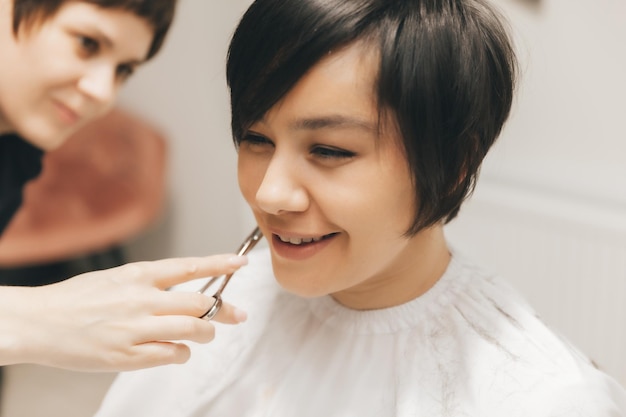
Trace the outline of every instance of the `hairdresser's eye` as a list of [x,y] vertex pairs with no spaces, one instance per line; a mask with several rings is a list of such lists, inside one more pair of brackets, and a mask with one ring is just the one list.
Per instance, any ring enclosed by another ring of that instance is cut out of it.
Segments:
[[267,138],[261,135],[253,133],[248,133],[242,137],[239,143],[240,148],[246,147],[245,148],[250,150],[259,152],[269,148],[269,147],[273,147],[273,143]]
[[130,77],[134,72],[135,69],[134,66],[126,64],[122,64],[117,67],[116,71],[116,75],[118,79],[118,80],[123,81]]
[[88,36],[81,35],[77,35],[80,51],[84,56],[90,56],[95,54],[100,50],[100,45],[98,41]]
[[319,158],[324,159],[333,160],[343,160],[351,158],[357,155],[353,152],[338,148],[325,146],[314,146],[311,151],[311,153]]

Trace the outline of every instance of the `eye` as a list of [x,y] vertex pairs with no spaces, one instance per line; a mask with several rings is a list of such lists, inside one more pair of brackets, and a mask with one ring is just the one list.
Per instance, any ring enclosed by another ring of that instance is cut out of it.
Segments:
[[135,71],[135,67],[131,65],[127,64],[122,64],[117,67],[116,72],[116,77],[120,80],[125,80],[129,78],[134,72]]
[[339,160],[344,159],[348,159],[356,156],[356,153],[346,150],[339,148],[325,146],[321,146],[317,145],[312,148],[311,151],[312,154],[322,159],[335,159]]
[[89,56],[97,54],[100,48],[100,43],[95,39],[91,37],[82,35],[77,35],[77,39],[79,44],[80,51],[84,56]]
[[238,144],[240,148],[244,146],[249,148],[252,150],[259,150],[263,149],[267,147],[273,147],[273,143],[268,138],[258,134],[254,133],[246,133],[240,140]]

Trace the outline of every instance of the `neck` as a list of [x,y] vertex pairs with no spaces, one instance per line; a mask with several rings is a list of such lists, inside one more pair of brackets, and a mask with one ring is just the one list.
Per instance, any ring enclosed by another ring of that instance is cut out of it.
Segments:
[[412,300],[424,294],[439,280],[446,270],[451,258],[445,239],[442,226],[438,225],[421,231],[416,235],[408,239],[406,246],[389,264],[386,268],[375,276],[358,286],[332,295],[338,302],[348,307],[359,310],[366,310],[386,308],[396,306]]

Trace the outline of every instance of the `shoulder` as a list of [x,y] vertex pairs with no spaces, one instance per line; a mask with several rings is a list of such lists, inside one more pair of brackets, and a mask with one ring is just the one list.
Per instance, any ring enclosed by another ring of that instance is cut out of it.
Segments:
[[3,159],[6,162],[11,162],[17,165],[21,165],[40,162],[44,154],[42,150],[34,146],[20,136],[13,134],[6,134],[4,135],[0,135],[0,155],[4,155]]
[[600,372],[585,372],[579,377],[541,391],[538,390],[528,398],[527,405],[528,415],[539,417],[626,417],[626,395],[624,390],[615,380]]
[[18,136],[12,134],[0,135],[0,235],[18,209],[22,202],[23,188],[27,182],[38,176],[41,173],[43,152],[28,143]]
[[610,377],[597,369],[583,353],[543,322],[536,312],[516,290],[504,280],[479,268],[459,256],[455,259],[458,284],[454,292],[454,312],[451,316],[457,330],[455,337],[468,367],[470,385],[479,393],[480,403],[488,410],[497,409],[501,412],[541,417],[590,416],[626,416],[626,394],[624,389]]

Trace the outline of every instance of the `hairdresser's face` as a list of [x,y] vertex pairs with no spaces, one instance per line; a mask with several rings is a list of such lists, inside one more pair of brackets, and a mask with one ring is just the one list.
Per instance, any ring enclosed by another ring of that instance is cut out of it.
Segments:
[[[411,239],[404,236],[414,217],[414,192],[407,163],[391,121],[383,124],[382,132],[378,132],[378,110],[374,98],[374,83],[377,65],[376,57],[356,45],[331,54],[311,69],[284,98],[267,113],[264,118],[253,125],[240,145],[238,168],[240,187],[270,245],[274,272],[280,284],[289,291],[306,297],[331,294],[342,303],[354,308],[375,308],[398,304],[412,285],[407,286],[402,283],[417,281],[412,274],[425,240],[421,234]],[[395,286],[397,293],[390,294],[388,290]]]
[[0,54],[2,62],[0,66],[0,132],[15,131],[43,150],[50,150],[62,144],[64,140],[87,122],[102,114],[111,107],[120,87],[138,64],[145,59],[153,37],[153,31],[146,21],[129,12],[118,9],[105,9],[78,1],[66,1],[57,13],[43,22],[36,22],[30,26],[22,24],[17,37],[13,36],[10,13],[2,13],[0,27]]

